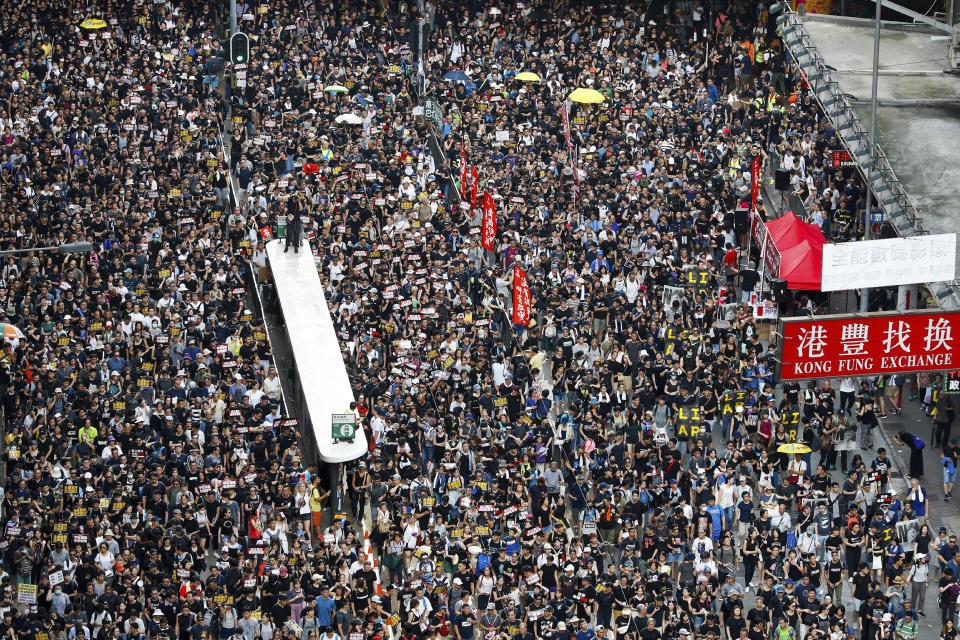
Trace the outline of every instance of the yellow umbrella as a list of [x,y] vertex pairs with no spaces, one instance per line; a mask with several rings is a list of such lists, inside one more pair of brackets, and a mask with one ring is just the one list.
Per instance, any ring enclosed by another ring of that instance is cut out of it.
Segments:
[[85,19],[80,25],[81,28],[86,29],[93,30],[105,28],[107,24],[104,20],[100,19]]
[[779,446],[777,450],[778,452],[792,454],[801,454],[810,453],[811,451],[810,447],[801,443],[787,443]]
[[576,88],[568,97],[569,100],[580,103],[587,103],[594,104],[603,102],[605,99],[604,95],[597,90],[585,88]]
[[539,82],[543,79],[539,75],[533,72],[520,72],[515,77],[516,80],[530,82]]

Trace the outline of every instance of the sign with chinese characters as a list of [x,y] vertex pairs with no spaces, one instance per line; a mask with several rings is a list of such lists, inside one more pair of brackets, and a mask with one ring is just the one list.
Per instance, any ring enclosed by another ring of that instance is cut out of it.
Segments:
[[945,379],[943,393],[946,395],[960,395],[960,370],[955,370],[948,373]]
[[845,166],[855,166],[856,162],[853,160],[848,151],[844,150],[840,150],[834,151],[830,154],[831,163],[833,168],[837,168]]
[[821,291],[847,290],[868,287],[880,287],[953,280],[955,276],[956,256],[956,233],[942,234],[823,245]]
[[960,354],[960,312],[922,312],[888,313],[827,316],[820,318],[793,318],[781,320],[780,378],[784,380],[872,375],[954,369]]
[[439,131],[442,127],[444,116],[442,108],[437,100],[429,96],[425,98],[424,107],[424,114],[426,119],[432,123]]

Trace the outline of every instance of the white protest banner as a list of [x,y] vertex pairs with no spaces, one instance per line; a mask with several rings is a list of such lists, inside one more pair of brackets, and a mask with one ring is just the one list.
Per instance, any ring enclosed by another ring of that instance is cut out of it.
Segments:
[[821,291],[830,291],[936,282],[954,280],[956,270],[956,233],[950,233],[824,245],[821,284]]

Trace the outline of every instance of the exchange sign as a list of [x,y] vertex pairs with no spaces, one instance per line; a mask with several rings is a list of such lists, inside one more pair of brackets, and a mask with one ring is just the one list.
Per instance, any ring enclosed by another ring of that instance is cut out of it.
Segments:
[[956,367],[960,346],[960,312],[923,312],[896,312],[864,315],[842,315],[817,318],[791,318],[781,320],[780,329],[781,336],[780,375],[783,380],[871,375],[952,369]]

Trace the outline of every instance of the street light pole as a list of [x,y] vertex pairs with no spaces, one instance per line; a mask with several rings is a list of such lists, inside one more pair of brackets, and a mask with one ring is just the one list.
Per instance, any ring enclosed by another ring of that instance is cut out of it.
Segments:
[[[870,111],[869,147],[872,154],[875,149],[875,141],[876,119],[878,100],[878,79],[882,4],[880,0],[875,0],[874,48],[872,74],[871,113]],[[864,240],[870,240],[872,209],[872,167],[868,164],[865,175],[867,184],[864,236]],[[869,311],[869,287],[864,287],[861,291],[860,311],[865,313]]]
[[0,250],[0,257],[10,255],[37,252],[45,252],[52,251],[66,254],[69,253],[85,253],[93,250],[93,244],[85,242],[79,242],[65,243],[60,245],[43,247],[35,247],[20,249],[4,250]]

